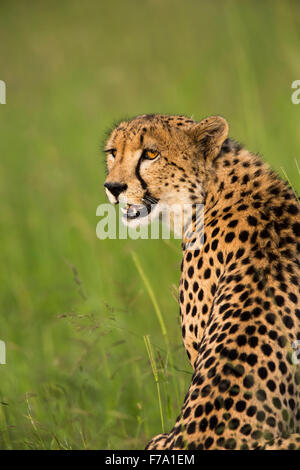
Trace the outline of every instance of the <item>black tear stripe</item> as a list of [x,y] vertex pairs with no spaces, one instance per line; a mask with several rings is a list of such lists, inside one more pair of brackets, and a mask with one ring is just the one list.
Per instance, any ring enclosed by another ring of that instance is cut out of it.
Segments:
[[140,182],[143,189],[146,190],[147,190],[147,184],[142,178],[140,174],[140,168],[142,160],[142,156],[141,156],[138,162],[136,167],[135,172],[137,178]]
[[140,182],[142,187],[145,191],[143,198],[142,199],[144,203],[145,201],[146,206],[150,206],[157,203],[158,201],[158,199],[151,195],[148,189],[147,183],[143,180],[140,174],[140,167],[142,160],[142,156],[141,156],[137,164],[135,172],[136,176]]

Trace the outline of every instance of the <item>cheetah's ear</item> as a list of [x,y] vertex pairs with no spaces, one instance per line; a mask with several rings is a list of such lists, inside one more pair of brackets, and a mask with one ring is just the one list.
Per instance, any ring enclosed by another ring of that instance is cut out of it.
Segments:
[[227,121],[223,118],[219,116],[211,116],[192,126],[187,132],[194,140],[200,148],[201,152],[204,156],[205,159],[212,159],[216,157],[220,150],[223,143],[228,136],[229,127]]

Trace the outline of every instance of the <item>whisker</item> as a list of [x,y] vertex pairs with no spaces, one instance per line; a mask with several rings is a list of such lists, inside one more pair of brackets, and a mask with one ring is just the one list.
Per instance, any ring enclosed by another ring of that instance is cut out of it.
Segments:
[[158,201],[159,200],[155,198],[147,194],[146,194],[143,199],[145,201],[147,201],[153,204],[156,204]]

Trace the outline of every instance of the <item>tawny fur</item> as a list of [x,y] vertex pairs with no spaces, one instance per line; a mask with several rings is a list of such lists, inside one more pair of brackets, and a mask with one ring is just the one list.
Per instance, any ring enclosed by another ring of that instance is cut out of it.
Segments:
[[[205,119],[199,123],[182,116],[143,115],[122,123],[113,131],[107,142],[106,150],[115,149],[114,156],[108,155],[108,182],[119,182],[128,186],[120,197],[132,204],[141,204],[146,192],[158,201],[169,204],[204,204],[204,245],[198,249],[190,249],[185,234],[193,231],[195,220],[183,235],[183,257],[179,296],[183,341],[194,372],[191,384],[175,426],[168,434],[157,436],[147,445],[147,449],[237,449],[300,448],[300,410],[299,391],[300,375],[299,366],[292,361],[292,344],[300,338],[299,276],[300,270],[300,216],[298,200],[291,189],[259,158],[228,138],[228,125],[224,119],[216,116]],[[141,161],[144,148],[155,148],[160,154],[154,162]]]

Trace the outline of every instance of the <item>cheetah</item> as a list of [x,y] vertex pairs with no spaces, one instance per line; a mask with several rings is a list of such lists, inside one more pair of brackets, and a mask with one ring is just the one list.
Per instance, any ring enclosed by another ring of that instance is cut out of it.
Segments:
[[141,208],[146,208],[146,223],[160,204],[202,204],[204,208],[204,227],[201,244],[194,250],[187,241],[190,234],[200,237],[194,226],[196,218],[194,211],[187,231],[183,231],[181,275],[179,290],[180,315],[183,341],[193,372],[192,380],[177,421],[170,432],[156,436],[145,447],[150,450],[261,449],[300,449],[300,405],[299,394],[300,370],[294,358],[293,345],[300,340],[300,275],[300,214],[298,200],[290,187],[276,175],[260,157],[248,151],[228,136],[229,126],[225,119],[219,116],[212,116],[197,122],[184,116],[162,115],[140,115],[115,127],[106,143],[108,175],[105,184],[107,195],[111,203],[127,202],[124,216],[128,224],[134,224]]

